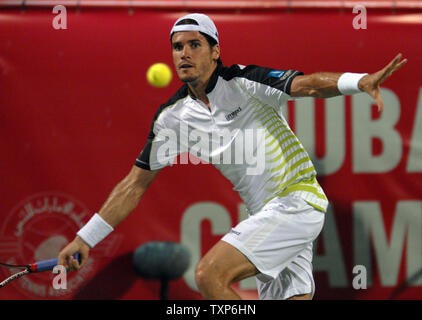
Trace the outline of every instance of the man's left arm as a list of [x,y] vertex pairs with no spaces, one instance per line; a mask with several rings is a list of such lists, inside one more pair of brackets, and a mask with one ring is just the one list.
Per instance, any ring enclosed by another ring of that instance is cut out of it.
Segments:
[[379,112],[383,110],[383,102],[380,96],[380,85],[396,71],[400,69],[407,61],[407,59],[402,59],[402,55],[398,54],[389,64],[382,69],[374,73],[370,74],[339,73],[323,72],[314,73],[309,75],[303,75],[297,76],[293,79],[290,91],[290,96],[295,97],[304,97],[327,98],[345,94],[351,94],[361,92],[366,92],[377,102]]

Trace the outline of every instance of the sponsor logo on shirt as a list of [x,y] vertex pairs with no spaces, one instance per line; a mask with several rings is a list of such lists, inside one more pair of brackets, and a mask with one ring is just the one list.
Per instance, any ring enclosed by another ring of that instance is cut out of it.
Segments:
[[239,235],[242,233],[235,230],[232,228],[230,232],[230,233],[234,233],[235,235]]
[[273,70],[267,74],[269,75],[267,76],[278,78],[282,81],[283,80],[287,79],[293,72],[292,70],[284,71],[286,70]]
[[232,112],[225,116],[226,120],[229,121],[235,118],[242,109],[240,107],[238,108]]
[[272,70],[272,71],[268,73],[268,76],[277,78],[281,78],[285,72],[284,70]]

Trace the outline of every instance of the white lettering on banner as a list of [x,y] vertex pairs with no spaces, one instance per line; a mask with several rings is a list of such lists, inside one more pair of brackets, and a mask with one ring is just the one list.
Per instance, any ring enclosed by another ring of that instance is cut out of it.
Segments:
[[[348,287],[348,282],[345,265],[339,238],[335,219],[332,207],[329,206],[326,213],[324,227],[320,235],[319,240],[315,242],[315,245],[313,263],[314,271],[327,272],[329,286],[333,288],[343,288]],[[323,242],[324,250],[324,254],[318,255],[317,252],[318,242],[322,240]]]
[[409,156],[407,166],[407,172],[422,172],[422,87],[419,92],[419,96],[417,106],[415,118],[412,137],[411,139]]
[[319,175],[329,175],[338,171],[343,164],[345,157],[345,105],[343,96],[325,99],[325,124],[326,122],[325,139],[326,151],[324,157],[318,158],[315,153],[315,110],[314,99],[300,99],[295,102],[295,134],[304,146],[312,159]]
[[[394,220],[388,242],[379,202],[373,201],[359,201],[353,203],[353,237],[354,263],[365,267],[365,274],[359,270],[352,273],[360,273],[353,278],[352,285],[355,289],[356,280],[360,289],[372,286],[372,276],[373,272],[371,250],[372,246],[379,272],[382,286],[398,286],[398,277],[406,240],[406,278],[411,280],[422,268],[422,201],[399,201],[396,208]],[[192,257],[192,262],[184,277],[186,283],[191,289],[198,291],[195,281],[195,268],[202,255],[201,248],[201,223],[206,219],[210,220],[213,234],[222,236],[230,230],[232,223],[229,212],[220,204],[211,202],[203,202],[192,205],[184,212],[181,224],[181,242],[190,250]],[[333,208],[329,206],[326,215],[324,227],[318,240],[314,242],[315,246],[313,261],[314,272],[327,272],[328,283],[331,288],[346,288],[351,286],[346,271],[345,261],[338,232]],[[240,281],[239,288],[243,290],[256,290],[256,283],[254,277]],[[247,212],[245,206],[242,202],[238,207],[239,222],[247,218]],[[319,241],[323,241],[324,254],[317,254],[317,246]],[[408,285],[413,286],[422,286],[422,279],[420,277]],[[362,282],[366,276],[365,284]]]
[[191,263],[184,275],[185,282],[192,290],[199,291],[195,282],[195,268],[201,257],[201,241],[202,237],[201,232],[201,223],[206,219],[210,220],[212,228],[212,233],[215,235],[223,235],[229,231],[232,225],[230,215],[228,211],[224,207],[219,204],[211,202],[201,202],[191,206],[184,212],[181,223],[181,243],[187,247],[191,254]]
[[[179,133],[170,129],[161,129],[157,134],[156,140],[161,142],[157,152],[158,161],[164,165],[176,163],[175,158],[180,153],[180,165],[189,163],[196,164],[210,162],[214,164],[248,164],[246,175],[258,175],[265,171],[265,131],[260,129],[256,130],[222,130],[207,134],[195,129],[189,129],[187,123],[180,123]],[[388,172],[396,168],[402,159],[403,149],[402,137],[395,127],[400,119],[400,103],[397,96],[389,89],[382,88],[381,93],[384,103],[384,110],[377,119],[372,119],[372,106],[374,102],[370,96],[364,93],[355,95],[351,98],[352,104],[351,134],[352,138],[352,167],[353,173],[383,173]],[[323,157],[317,157],[315,150],[315,112],[314,99],[308,98],[295,100],[295,133],[311,157],[319,175],[330,175],[336,173],[344,165],[346,154],[346,134],[345,101],[344,95],[325,100],[325,153]],[[422,171],[422,140],[417,138],[422,135],[422,98],[419,98],[407,168],[407,172],[417,172]],[[382,142],[382,150],[380,154],[374,154],[372,146],[375,138]],[[230,141],[234,141],[234,146],[227,147]],[[288,108],[283,108],[285,116]]]
[[[192,257],[191,264],[184,276],[185,281],[191,289],[198,291],[195,281],[195,268],[201,257],[201,249],[200,245],[202,237],[200,233],[200,227],[203,220],[207,219],[211,221],[213,234],[224,236],[223,235],[230,231],[232,224],[229,212],[223,207],[217,203],[203,202],[202,203],[198,203],[188,208],[183,215],[181,230],[181,242],[190,250]],[[253,277],[241,281],[238,286],[244,290],[251,290],[256,289],[256,283]],[[238,207],[239,222],[242,221],[248,217],[245,204],[241,203]]]
[[[393,286],[397,285],[398,278],[404,246],[405,239],[407,239],[406,266],[406,279],[410,278],[422,269],[422,201],[398,201],[396,211],[390,237],[390,241],[388,241],[385,230],[381,211],[379,203],[374,201],[361,201],[354,203],[353,207],[354,245],[355,263],[366,266],[368,273],[368,285],[371,286],[372,281],[371,246],[371,238],[382,286]],[[416,282],[409,285],[422,285],[422,278]]]
[[[401,107],[397,95],[391,90],[382,88],[381,93],[385,107],[378,120],[371,118],[371,106],[375,103],[370,96],[363,93],[352,96],[352,147],[353,153],[352,164],[354,173],[382,173],[390,171],[396,167],[402,158],[403,142],[399,132],[394,128],[399,120]],[[325,118],[326,127],[325,138],[325,147],[326,151],[324,157],[318,158],[315,153],[315,120],[314,99],[306,98],[295,100],[295,133],[308,152],[320,176],[334,174],[344,165],[346,144],[344,96],[340,96],[325,100],[326,113]],[[406,172],[422,172],[422,89],[420,89],[413,129]],[[376,138],[382,141],[383,150],[380,155],[374,155],[372,149],[372,141]],[[287,115],[287,107],[282,109]]]
[[[352,100],[353,150],[353,173],[372,173],[387,172],[393,169],[398,165],[402,155],[402,141],[399,133],[394,127],[398,122],[400,115],[400,104],[396,95],[390,90],[382,88],[381,95],[384,102],[384,110],[380,115],[379,119],[371,120],[371,107],[374,103],[373,99],[365,93],[354,95]],[[378,138],[382,141],[383,147],[383,152],[379,155],[373,155],[372,148],[372,139]]]

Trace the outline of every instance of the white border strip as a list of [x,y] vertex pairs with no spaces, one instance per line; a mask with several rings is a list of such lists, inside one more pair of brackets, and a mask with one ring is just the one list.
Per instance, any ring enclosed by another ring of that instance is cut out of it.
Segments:
[[334,8],[352,8],[359,4],[369,8],[402,9],[411,9],[422,8],[422,1],[375,1],[362,1],[358,2],[354,1],[290,1],[283,0],[277,1],[262,1],[258,2],[254,1],[215,1],[185,0],[175,1],[153,0],[127,0],[123,1],[109,0],[91,1],[93,0],[49,0],[45,1],[35,0],[5,0],[0,3],[0,6],[18,6],[22,5],[29,6],[52,6],[56,5],[90,7],[150,7],[164,7],[168,8],[181,7],[188,8],[193,7],[200,8],[213,8],[217,9],[234,8],[238,9],[245,8],[263,9],[278,8]]

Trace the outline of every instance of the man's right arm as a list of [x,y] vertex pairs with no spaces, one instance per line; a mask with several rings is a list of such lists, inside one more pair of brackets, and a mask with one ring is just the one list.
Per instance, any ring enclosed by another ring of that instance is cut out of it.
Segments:
[[140,168],[134,165],[129,173],[113,190],[103,205],[98,214],[110,225],[114,228],[121,222],[135,209],[143,195],[160,170],[151,171]]
[[[108,225],[114,228],[120,223],[135,209],[148,187],[153,181],[160,170],[148,171],[134,165],[128,175],[119,183],[115,187],[103,205],[98,214]],[[58,264],[70,268],[79,269],[86,261],[88,257],[90,248],[86,242],[79,236],[76,236],[74,240],[70,243],[59,253]],[[81,264],[80,266],[72,256],[76,251],[80,253],[82,258]]]

